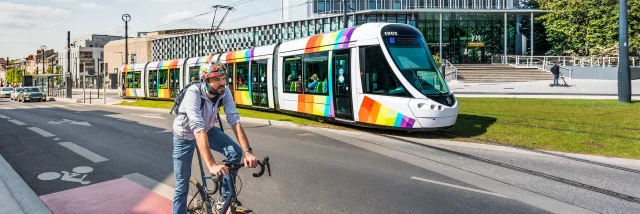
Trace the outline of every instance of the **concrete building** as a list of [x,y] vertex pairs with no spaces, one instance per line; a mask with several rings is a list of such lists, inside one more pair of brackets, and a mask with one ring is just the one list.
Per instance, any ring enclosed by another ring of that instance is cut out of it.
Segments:
[[[103,65],[104,57],[103,48],[108,42],[125,38],[121,36],[116,36],[92,34],[92,35],[73,38],[71,42],[70,56],[68,56],[66,48],[60,49],[58,51],[58,59],[59,63],[63,68],[63,72],[67,72],[67,67],[69,66],[74,87],[78,88],[84,86],[82,79],[86,78],[87,85],[95,85],[96,83],[98,70],[96,65]],[[70,58],[70,65],[67,64],[67,58]],[[95,75],[88,75],[93,71],[95,71]]]
[[[106,82],[107,86],[114,89],[117,88],[117,73],[120,68],[125,62],[125,39],[110,41],[109,43],[104,46],[104,68],[107,73]],[[140,37],[138,38],[128,38],[128,48],[129,60],[127,61],[131,64],[136,63],[152,62],[151,51],[151,41],[153,37]]]
[[[454,63],[487,63],[499,61],[504,55],[516,55],[533,54],[535,41],[524,36],[520,30],[523,19],[532,19],[541,14],[551,12],[527,7],[522,0],[354,0],[347,0],[347,8],[344,7],[341,0],[312,0],[311,5],[313,18],[232,29],[220,30],[212,34],[208,32],[178,35],[154,39],[152,43],[152,51],[153,61],[157,61],[209,55],[216,52],[225,52],[259,46],[269,45],[322,33],[332,32],[344,27],[343,11],[347,11],[347,26],[350,27],[372,22],[403,23],[414,26],[420,30],[425,38],[432,54]],[[290,8],[282,14],[285,20],[292,10],[302,10],[310,5],[302,5]]]

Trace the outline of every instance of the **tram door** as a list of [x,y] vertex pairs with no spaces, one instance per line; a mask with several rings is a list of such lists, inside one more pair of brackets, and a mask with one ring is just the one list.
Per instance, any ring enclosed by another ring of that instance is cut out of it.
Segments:
[[268,107],[268,102],[267,79],[268,81],[267,74],[267,60],[260,60],[256,61],[253,61],[251,65],[251,72],[252,102],[253,106]]
[[148,74],[148,93],[150,98],[158,98],[158,71],[156,70],[150,70]]
[[349,49],[343,50],[334,51],[334,55],[332,59],[333,83],[334,88],[333,92],[334,102],[335,103],[334,107],[335,117],[340,119],[353,120],[352,102],[351,91],[352,90],[350,76]]

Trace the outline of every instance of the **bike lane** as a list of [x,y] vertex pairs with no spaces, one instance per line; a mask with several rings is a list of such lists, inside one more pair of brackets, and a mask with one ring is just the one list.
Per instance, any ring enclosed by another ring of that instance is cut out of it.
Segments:
[[171,213],[171,201],[166,194],[162,195],[152,191],[153,186],[145,185],[138,180],[132,180],[130,175],[135,174],[146,177],[142,174],[133,172],[114,165],[114,157],[94,148],[87,148],[91,141],[81,142],[76,136],[91,135],[91,126],[74,127],[70,125],[54,127],[49,121],[54,120],[62,121],[61,118],[68,118],[70,114],[79,114],[66,109],[16,109],[9,111],[2,110],[0,114],[6,117],[0,119],[0,149],[0,153],[22,178],[54,213]]

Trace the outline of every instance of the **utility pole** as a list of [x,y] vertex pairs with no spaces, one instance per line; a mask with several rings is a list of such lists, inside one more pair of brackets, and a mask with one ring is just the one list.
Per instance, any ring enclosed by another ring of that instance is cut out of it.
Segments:
[[66,85],[66,97],[70,99],[72,98],[72,83],[70,67],[71,67],[70,60],[71,57],[70,52],[70,31],[68,31],[67,46],[67,64],[66,79],[65,77],[66,81],[65,87]]
[[[343,6],[343,28],[347,28],[348,27],[347,12],[346,7],[347,9],[347,2],[346,0],[342,0]],[[355,25],[355,15],[354,17],[354,27]]]
[[125,64],[128,64],[128,23],[131,19],[130,15],[128,14],[124,14],[122,17],[122,19],[125,23]]
[[619,54],[618,77],[618,96],[619,102],[626,103],[631,103],[631,88],[629,58],[628,33],[628,9],[627,0],[619,0]]
[[41,48],[42,52],[43,71],[42,73],[44,74],[45,72],[45,52],[47,47],[44,45],[43,45],[39,48]]

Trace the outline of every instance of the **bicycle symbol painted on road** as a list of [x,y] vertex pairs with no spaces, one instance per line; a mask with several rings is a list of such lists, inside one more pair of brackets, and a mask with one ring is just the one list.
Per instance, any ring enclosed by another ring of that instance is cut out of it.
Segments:
[[[61,171],[62,175],[60,173],[56,172],[48,172],[42,173],[37,177],[41,180],[55,180],[61,177],[61,180],[66,181],[74,182],[78,182],[84,185],[88,184],[91,182],[89,181],[84,181],[84,179],[87,175],[87,173],[93,172],[93,168],[85,166],[80,166],[78,167],[73,168],[71,173],[66,171]],[[80,178],[76,178],[81,175],[83,176]]]

